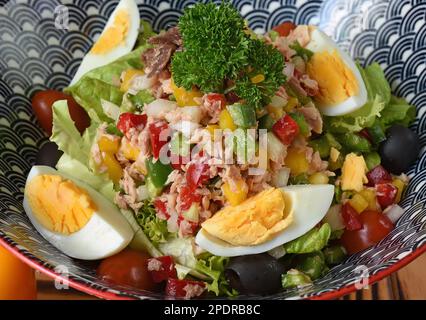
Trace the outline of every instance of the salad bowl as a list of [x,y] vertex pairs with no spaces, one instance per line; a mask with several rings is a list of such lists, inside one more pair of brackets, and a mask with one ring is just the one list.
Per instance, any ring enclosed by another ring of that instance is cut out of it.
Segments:
[[[57,0],[0,1],[0,221],[0,243],[31,266],[67,285],[84,292],[104,299],[162,299],[162,295],[109,284],[97,278],[95,264],[70,258],[48,243],[34,228],[25,214],[22,203],[26,178],[34,162],[38,151],[48,140],[36,120],[31,108],[31,98],[35,92],[47,88],[61,90],[68,86],[82,59],[102,30],[118,1],[88,0],[61,1]],[[346,260],[309,286],[288,290],[272,295],[253,298],[284,299],[293,298],[326,299],[336,298],[388,276],[426,251],[426,149],[426,12],[426,3],[422,0],[301,0],[259,1],[237,0],[232,2],[255,32],[264,32],[284,21],[317,26],[329,35],[356,60],[365,66],[377,61],[383,69],[395,95],[403,97],[416,107],[417,118],[410,127],[419,136],[421,150],[419,158],[409,171],[410,182],[401,205],[405,211],[392,232],[375,246],[350,256]],[[175,25],[185,8],[198,1],[180,1],[143,0],[137,2],[141,18],[151,23],[156,31]]]

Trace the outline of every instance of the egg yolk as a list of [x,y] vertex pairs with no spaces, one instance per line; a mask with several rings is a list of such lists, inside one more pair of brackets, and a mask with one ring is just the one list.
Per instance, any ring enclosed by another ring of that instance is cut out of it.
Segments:
[[120,45],[125,39],[129,31],[130,17],[127,11],[123,10],[119,10],[114,19],[113,24],[106,29],[92,48],[91,53],[96,54],[104,54],[110,51],[114,48]]
[[82,229],[88,222],[97,208],[95,204],[85,190],[82,189],[69,180],[65,180],[61,177],[57,175],[40,175],[30,180],[26,189],[26,197],[33,213],[42,226],[51,231],[67,235],[74,233]]
[[307,65],[307,71],[310,77],[318,82],[319,88],[319,93],[316,97],[317,102],[321,105],[326,107],[340,103],[355,95],[357,95],[359,90],[358,84],[354,74],[342,60],[337,50],[330,53],[329,51],[315,53]]
[[203,229],[209,234],[217,238],[236,246],[245,246],[261,244],[271,239],[291,224],[293,220],[292,210],[285,210],[286,205],[284,194],[278,189],[274,188],[270,188],[246,200],[238,206],[228,206],[224,208],[202,224]]

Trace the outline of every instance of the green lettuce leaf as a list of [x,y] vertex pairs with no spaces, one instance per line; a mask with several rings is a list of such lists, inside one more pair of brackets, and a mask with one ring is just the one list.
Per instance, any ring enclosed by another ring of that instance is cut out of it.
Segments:
[[298,238],[288,243],[284,244],[284,248],[287,253],[296,253],[294,254],[310,253],[322,250],[327,244],[331,234],[331,228],[329,224],[325,223],[319,228],[315,228]]
[[290,269],[287,273],[282,275],[282,287],[285,289],[293,288],[295,287],[304,286],[308,285],[312,283],[312,281],[309,276],[295,269]]
[[141,209],[136,214],[136,219],[139,224],[144,232],[153,244],[156,246],[160,243],[166,243],[169,235],[167,227],[167,222],[158,218],[156,214],[154,206],[148,201],[145,201]]
[[389,84],[384,74],[383,70],[378,63],[373,63],[367,67],[363,69],[359,64],[357,65],[360,72],[362,76],[367,89],[369,100],[373,100],[378,94],[381,97],[383,102],[387,105],[391,98],[391,89]]
[[382,124],[383,124],[385,128],[389,127],[394,124],[400,124],[404,126],[408,127],[411,122],[415,119],[416,113],[416,108],[408,103],[405,99],[392,96],[389,105],[382,111],[380,120]]
[[372,126],[377,117],[380,117],[382,111],[385,107],[385,103],[383,99],[380,95],[376,95],[374,99],[369,101],[361,108],[353,112],[343,116],[335,117],[324,117],[326,129],[330,132],[335,133],[358,132],[365,128]]
[[200,257],[196,264],[195,269],[200,272],[208,276],[211,280],[207,282],[207,290],[216,294],[216,296],[235,296],[239,293],[234,289],[230,288],[229,284],[226,279],[224,273],[225,267],[229,262],[229,258],[225,257],[221,257],[208,254],[206,254],[202,257]]
[[146,44],[148,39],[151,37],[156,35],[156,34],[152,29],[151,23],[150,23],[147,21],[141,20],[140,29],[140,31],[136,42],[136,46],[137,48]]

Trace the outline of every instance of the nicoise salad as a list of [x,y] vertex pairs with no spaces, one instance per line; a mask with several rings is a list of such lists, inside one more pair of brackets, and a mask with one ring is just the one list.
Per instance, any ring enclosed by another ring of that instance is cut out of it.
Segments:
[[350,255],[374,245],[387,236],[404,210],[399,205],[408,182],[407,171],[417,158],[419,151],[418,137],[408,127],[415,116],[415,108],[401,98],[394,96],[379,64],[375,63],[364,67],[357,63],[318,27],[285,22],[262,35],[253,32],[235,8],[228,2],[199,4],[187,8],[176,26],[155,34],[148,23],[141,20],[134,0],[122,0],[111,16],[102,34],[84,58],[71,83],[63,92],[47,90],[33,96],[33,107],[41,125],[50,136],[50,141],[41,148],[35,165],[29,173],[25,189],[24,208],[30,220],[43,237],[65,254],[76,259],[99,260],[98,274],[104,281],[137,289],[159,292],[174,298],[272,294],[288,288],[308,286]]

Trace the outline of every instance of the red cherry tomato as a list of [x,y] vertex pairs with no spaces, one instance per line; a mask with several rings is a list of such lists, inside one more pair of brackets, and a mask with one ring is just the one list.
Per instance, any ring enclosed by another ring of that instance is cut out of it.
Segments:
[[295,29],[296,27],[297,26],[293,23],[289,21],[286,21],[272,29],[280,34],[280,36],[285,37],[289,35],[291,31]]
[[155,283],[160,283],[167,280],[169,278],[177,278],[177,273],[173,259],[171,256],[163,256],[161,257],[148,259],[148,270],[150,273],[152,278]]
[[173,169],[178,170],[182,170],[182,165],[183,165],[187,164],[190,160],[190,156],[189,155],[187,156],[176,155],[172,153],[171,156],[171,161],[170,165],[171,165]]
[[378,184],[375,186],[376,192],[377,200],[380,205],[382,209],[384,209],[391,205],[395,202],[397,196],[398,190],[395,186],[390,183],[386,183],[382,184]]
[[54,90],[46,90],[37,92],[32,98],[32,104],[33,110],[41,126],[44,130],[49,136],[52,134],[52,127],[53,121],[52,106],[56,101],[63,100],[67,100],[70,114],[71,117],[74,121],[78,130],[83,133],[86,128],[90,126],[90,119],[85,110],[80,106],[77,103],[73,98],[73,97],[62,92]]
[[147,253],[129,249],[125,249],[125,250],[102,261],[97,270],[98,275],[102,278],[102,280],[116,284],[144,290],[153,291],[157,289],[157,286],[152,279],[150,273],[147,268],[148,261],[151,257]]
[[386,216],[379,212],[368,210],[363,212],[359,215],[359,219],[362,224],[362,228],[357,230],[345,230],[340,240],[347,251],[351,254],[358,252],[376,244],[392,231],[394,227],[391,221]]
[[166,202],[159,199],[156,199],[153,203],[158,215],[160,216],[166,220],[170,218],[170,215],[167,210],[167,204]]
[[188,299],[202,295],[204,293],[206,286],[204,282],[197,281],[183,280],[174,279],[170,278],[167,282],[167,285],[165,291],[166,295],[173,297],[184,298]]

